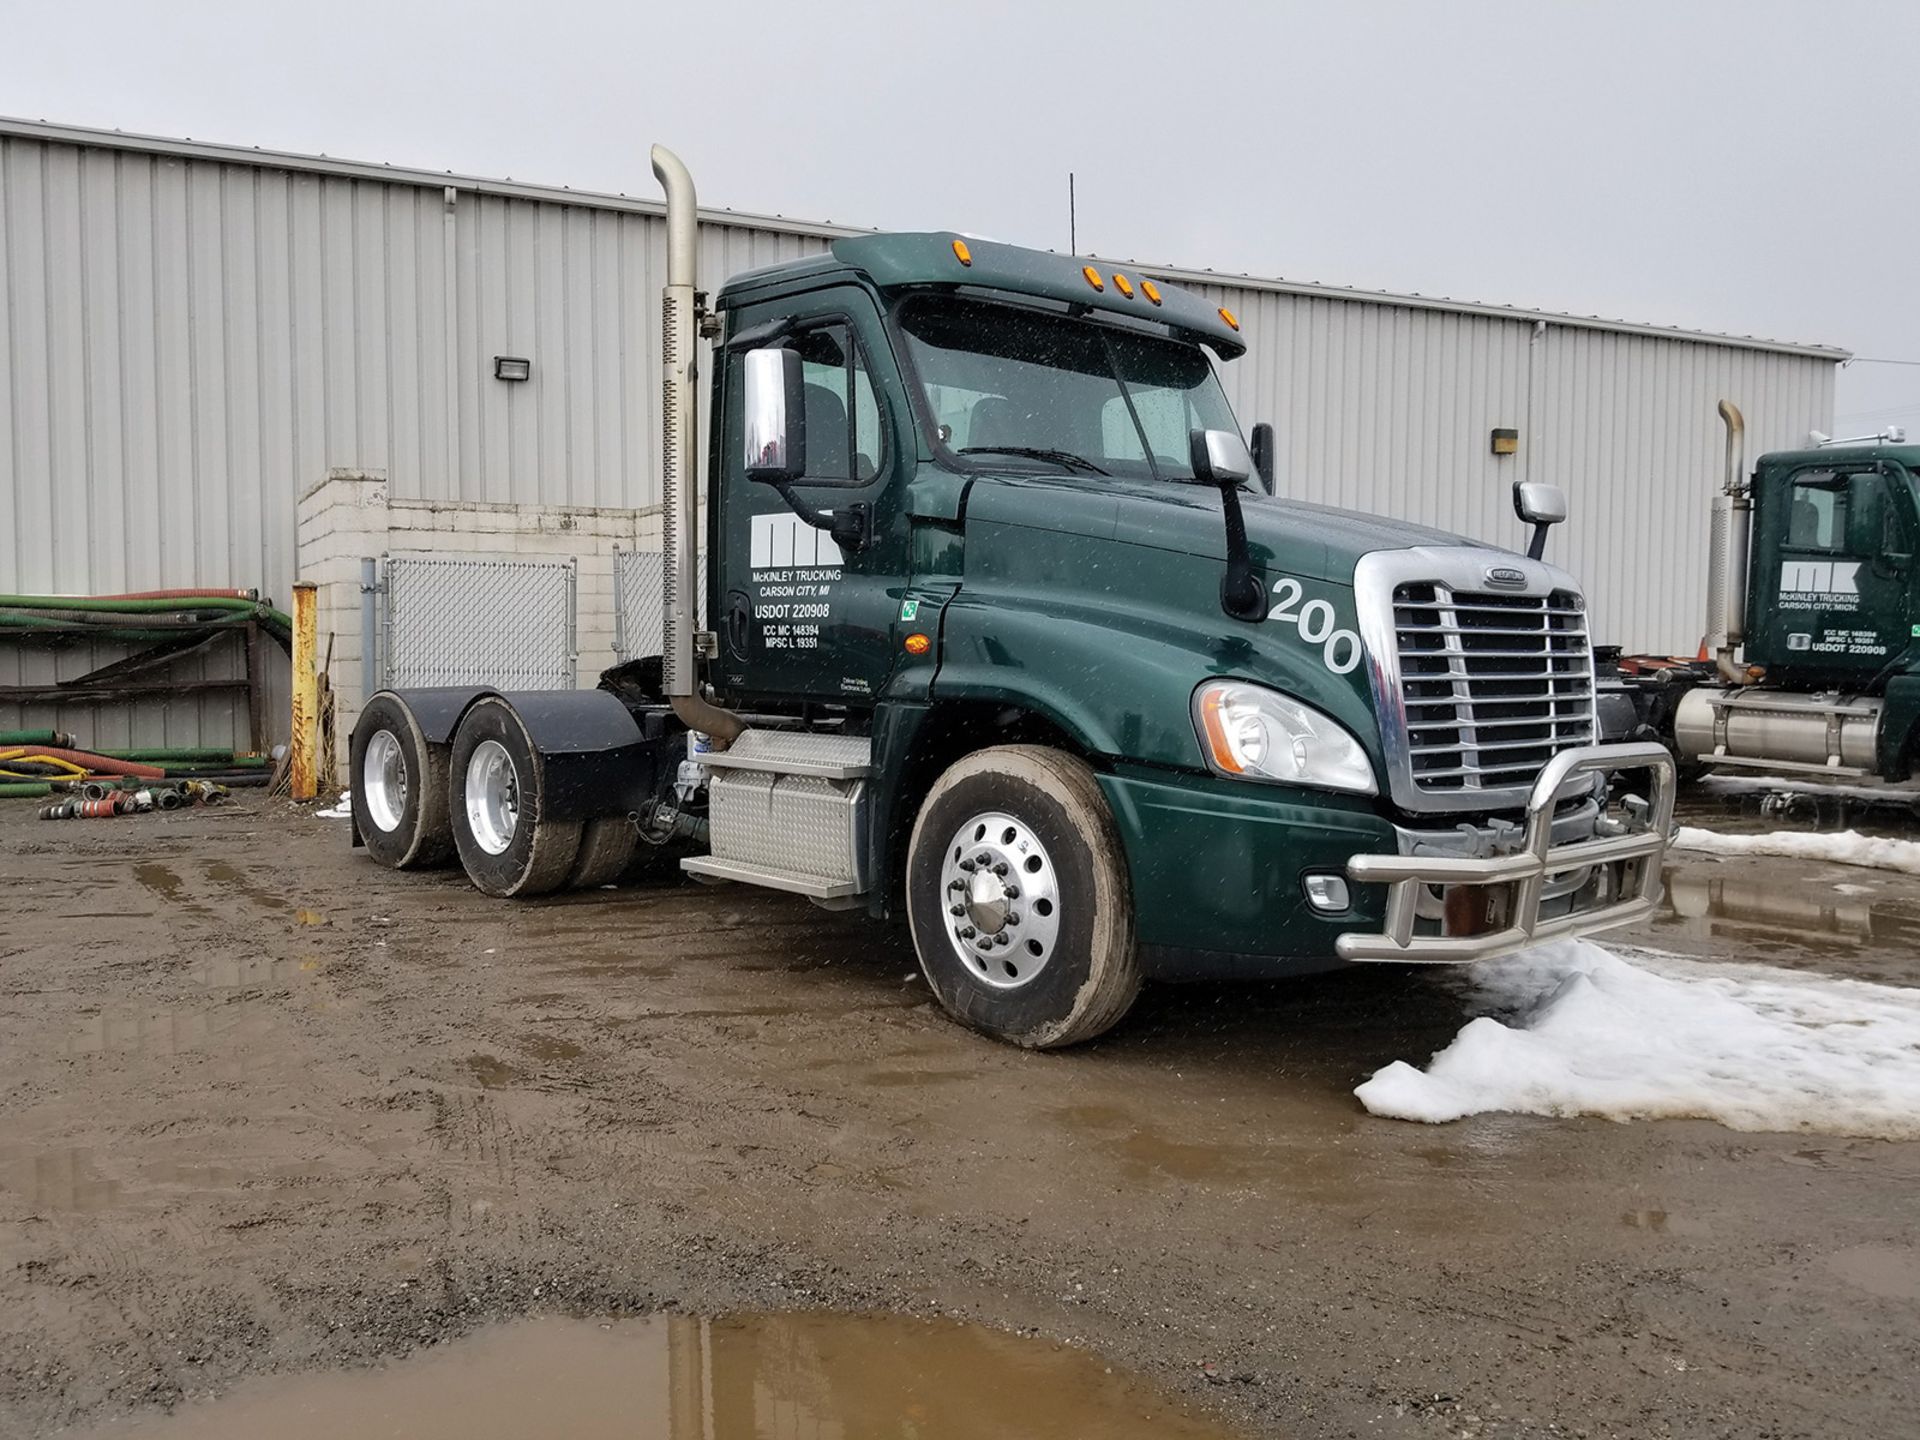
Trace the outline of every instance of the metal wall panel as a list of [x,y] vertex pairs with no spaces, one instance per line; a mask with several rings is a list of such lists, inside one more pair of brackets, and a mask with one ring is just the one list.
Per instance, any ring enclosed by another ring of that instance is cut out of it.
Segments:
[[[5,122],[0,125],[0,591],[96,592],[187,585],[255,585],[285,604],[294,575],[294,502],[333,467],[386,470],[394,497],[642,507],[658,503],[659,292],[666,239],[657,204],[327,160]],[[1703,600],[1708,497],[1719,473],[1718,397],[1735,398],[1751,423],[1750,457],[1830,425],[1835,355],[1470,306],[1166,271],[1239,314],[1252,349],[1222,374],[1242,421],[1275,421],[1284,491],[1307,499],[1393,513],[1510,545],[1522,539],[1507,496],[1516,473],[1565,484],[1575,509],[1548,552],[1586,580],[1603,643],[1691,649]],[[0,706],[0,723],[57,724],[101,745],[225,743],[245,737],[245,703],[237,696],[105,709]],[[699,237],[704,282],[823,249],[833,227],[708,212]],[[0,683],[47,683],[54,658],[0,646]],[[1497,425],[1522,429],[1522,455],[1493,458],[1487,433]],[[531,382],[494,380],[494,355],[531,358]],[[59,658],[62,676],[118,652]],[[238,674],[213,658],[187,674]],[[277,680],[270,713],[286,711]]]

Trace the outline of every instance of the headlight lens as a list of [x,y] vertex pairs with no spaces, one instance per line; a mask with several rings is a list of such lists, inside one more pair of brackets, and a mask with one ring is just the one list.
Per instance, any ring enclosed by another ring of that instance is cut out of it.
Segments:
[[1324,714],[1276,692],[1243,682],[1217,681],[1202,685],[1194,696],[1194,717],[1203,751],[1215,772],[1228,776],[1298,784],[1369,794],[1377,793],[1373,769],[1362,747],[1348,731]]

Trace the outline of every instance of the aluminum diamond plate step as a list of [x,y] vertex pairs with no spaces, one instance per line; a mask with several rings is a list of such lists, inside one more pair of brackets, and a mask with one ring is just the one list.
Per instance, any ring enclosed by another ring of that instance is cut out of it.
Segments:
[[721,770],[749,770],[828,779],[856,779],[871,774],[871,741],[865,736],[822,735],[766,729],[750,729],[742,733],[727,750],[708,754],[701,758],[708,767]]
[[858,895],[861,891],[857,881],[796,873],[706,855],[685,858],[680,862],[682,870],[690,874],[753,884],[819,899],[837,899]]

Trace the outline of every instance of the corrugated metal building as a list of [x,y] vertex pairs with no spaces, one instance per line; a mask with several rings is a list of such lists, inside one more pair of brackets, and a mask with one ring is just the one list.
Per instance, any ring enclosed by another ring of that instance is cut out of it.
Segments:
[[[658,293],[665,258],[662,208],[656,201],[20,121],[0,121],[0,525],[0,592],[88,593],[189,585],[254,585],[285,603],[293,579],[295,500],[336,467],[385,471],[394,497],[616,507],[657,504]],[[1508,492],[1518,474],[1567,486],[1574,512],[1549,551],[1586,581],[1600,639],[1639,649],[1692,648],[1703,606],[1708,498],[1720,465],[1719,397],[1744,407],[1751,454],[1801,442],[1810,428],[1830,428],[1836,350],[1459,302],[1133,265],[1205,293],[1240,315],[1252,349],[1222,375],[1240,418],[1276,423],[1283,493],[1412,518],[1509,545],[1521,540]],[[104,714],[0,705],[0,724],[58,724],[101,744],[224,743],[245,734],[244,706],[223,696]],[[701,230],[704,281],[820,249],[843,228],[708,211]],[[0,686],[48,681],[48,655],[0,645]],[[496,381],[495,354],[530,356],[532,383]],[[1491,454],[1492,428],[1520,430],[1518,456]]]

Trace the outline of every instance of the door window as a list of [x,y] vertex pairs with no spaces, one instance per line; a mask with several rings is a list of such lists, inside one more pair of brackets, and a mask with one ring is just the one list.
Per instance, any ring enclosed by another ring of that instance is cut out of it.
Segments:
[[1849,477],[1831,472],[1808,472],[1795,476],[1790,489],[1786,544],[1792,548],[1840,553],[1846,551],[1846,520]]
[[786,343],[801,356],[806,428],[806,484],[862,484],[880,473],[883,445],[878,405],[867,365],[846,324],[838,322],[801,330]]

